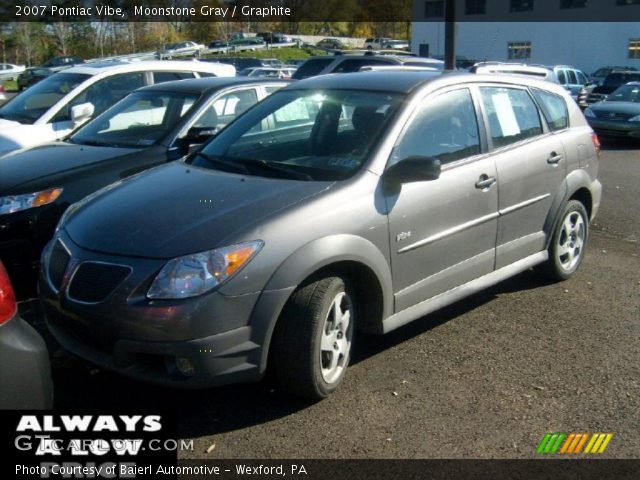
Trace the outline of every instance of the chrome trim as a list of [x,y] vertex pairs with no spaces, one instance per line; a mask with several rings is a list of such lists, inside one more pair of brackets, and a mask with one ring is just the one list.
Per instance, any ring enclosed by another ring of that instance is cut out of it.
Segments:
[[[59,294],[63,287],[65,283],[64,281],[72,259],[73,259],[71,252],[62,239],[58,238],[52,245],[46,262],[45,261],[46,275],[46,279],[49,286],[55,294]],[[61,281],[60,289],[56,288],[53,283],[50,277],[50,270],[51,254],[56,245],[56,243],[60,243],[69,256],[69,259],[65,268]]]
[[424,239],[409,245],[399,250],[398,253],[403,253],[429,244],[442,239],[446,237],[463,231],[499,217],[499,213],[495,212],[475,219],[440,232]]
[[550,193],[538,196],[517,204],[507,207],[499,211],[499,215],[506,215],[515,211],[533,204],[543,200],[550,197]]
[[89,260],[85,260],[76,264],[72,274],[70,275],[69,279],[66,283],[65,288],[65,296],[70,300],[76,303],[88,305],[94,305],[103,302],[108,296],[112,294],[115,289],[111,292],[102,300],[95,302],[89,302],[80,300],[73,297],[69,294],[69,289],[78,270],[83,264],[90,263],[114,266],[119,267],[127,268],[129,271],[125,277],[116,285],[116,289],[120,285],[129,277],[133,270],[132,266],[119,264],[109,262]]

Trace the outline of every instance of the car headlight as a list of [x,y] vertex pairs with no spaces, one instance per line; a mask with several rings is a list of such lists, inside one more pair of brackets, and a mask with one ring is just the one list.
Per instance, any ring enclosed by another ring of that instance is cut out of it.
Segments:
[[0,215],[4,214],[8,214],[49,204],[53,202],[62,194],[63,190],[62,188],[53,188],[50,189],[32,193],[0,197]]
[[595,118],[596,116],[590,108],[587,108],[584,112],[584,116],[587,117],[591,118]]
[[640,122],[640,115],[637,115],[633,117],[628,120],[628,121],[633,122]]
[[257,240],[180,257],[169,260],[157,275],[147,293],[147,297],[151,299],[179,299],[188,298],[200,295],[218,286],[230,278],[253,258],[253,257],[263,246],[263,241]]

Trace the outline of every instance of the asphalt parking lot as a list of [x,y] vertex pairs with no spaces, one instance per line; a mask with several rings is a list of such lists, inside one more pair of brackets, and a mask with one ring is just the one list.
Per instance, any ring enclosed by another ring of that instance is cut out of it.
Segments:
[[[545,432],[612,432],[614,437],[602,458],[640,458],[640,443],[640,243],[640,146],[614,143],[602,151],[600,178],[604,186],[602,209],[592,227],[587,255],[579,273],[569,281],[553,285],[529,271],[384,337],[358,337],[355,355],[342,388],[330,398],[315,404],[296,401],[280,394],[272,381],[200,391],[178,391],[134,382],[98,369],[57,349],[53,353],[56,408],[131,412],[169,409],[177,413],[182,438],[195,438],[195,451],[180,453],[182,458],[531,458]],[[22,305],[25,316],[38,323],[32,305]]]

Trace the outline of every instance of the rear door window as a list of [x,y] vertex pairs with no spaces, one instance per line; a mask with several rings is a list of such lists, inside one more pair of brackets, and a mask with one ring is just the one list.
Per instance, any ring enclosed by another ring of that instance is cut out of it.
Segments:
[[498,148],[542,134],[542,125],[537,106],[526,90],[513,88],[497,87],[481,87],[480,89],[484,108],[488,119],[490,134],[494,147]]

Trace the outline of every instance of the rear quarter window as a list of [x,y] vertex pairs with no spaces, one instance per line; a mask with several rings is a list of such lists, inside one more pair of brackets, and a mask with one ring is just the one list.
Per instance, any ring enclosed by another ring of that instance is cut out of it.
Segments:
[[549,127],[552,131],[556,131],[568,128],[569,124],[567,106],[565,100],[560,96],[543,90],[535,89],[535,88],[531,90],[541,109]]

